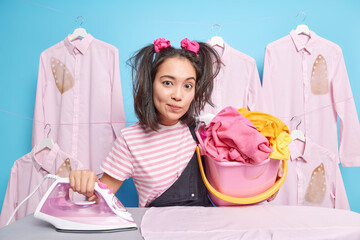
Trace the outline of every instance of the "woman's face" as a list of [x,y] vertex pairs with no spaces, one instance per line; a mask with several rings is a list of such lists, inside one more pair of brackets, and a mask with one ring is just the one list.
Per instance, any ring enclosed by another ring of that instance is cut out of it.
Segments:
[[179,120],[188,110],[195,95],[195,91],[196,71],[190,61],[184,58],[175,57],[166,59],[159,67],[153,83],[153,96],[154,104],[159,116],[160,124],[167,125],[175,125]]

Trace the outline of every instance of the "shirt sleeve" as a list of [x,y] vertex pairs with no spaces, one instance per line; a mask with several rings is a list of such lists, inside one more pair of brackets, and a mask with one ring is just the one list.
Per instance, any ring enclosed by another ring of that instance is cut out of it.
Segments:
[[268,47],[266,47],[265,52],[264,60],[263,73],[262,85],[261,92],[259,95],[261,95],[261,101],[259,101],[258,106],[259,111],[274,115],[274,110],[275,110],[273,106],[273,91],[271,81],[271,75],[272,77],[271,68],[271,53]]
[[261,84],[258,71],[255,60],[254,60],[251,65],[250,76],[249,86],[248,88],[247,99],[248,105],[247,103],[248,110],[255,111],[258,105],[262,105],[261,88]]
[[345,167],[350,166],[360,166],[360,153],[358,149],[360,145],[360,127],[356,108],[352,93],[350,84],[347,73],[343,56],[341,49],[338,50],[337,62],[335,68],[334,76],[332,80],[333,101],[335,106],[335,109],[340,119],[340,147],[339,152],[341,164]]
[[[18,187],[18,180],[17,167],[18,166],[14,165],[11,170],[11,171],[6,191],[1,211],[0,220],[0,228],[4,227],[18,204],[18,190],[17,185]],[[13,218],[11,222],[15,222],[18,218],[17,213]]]
[[44,94],[46,86],[46,75],[44,63],[44,53],[42,53],[40,57],[39,65],[38,78],[37,83],[36,96],[34,112],[33,120],[32,141],[32,148],[37,144],[41,142],[41,140],[45,137],[44,134],[45,121],[44,104]]
[[126,122],[125,117],[123,100],[121,84],[120,76],[119,63],[119,56],[118,51],[115,47],[115,50],[113,54],[113,59],[111,60],[113,65],[112,79],[111,106],[111,117],[112,127],[117,138],[119,136],[120,132],[120,130],[126,126]]
[[336,173],[334,187],[335,188],[333,191],[335,194],[335,196],[333,196],[335,200],[335,206],[333,206],[337,209],[341,209],[350,210],[350,207],[346,192],[343,181],[341,173],[339,168],[337,164],[336,166]]
[[121,132],[119,136],[113,145],[112,149],[106,158],[101,165],[101,170],[116,179],[122,181],[129,178],[133,176],[133,158],[130,150]]

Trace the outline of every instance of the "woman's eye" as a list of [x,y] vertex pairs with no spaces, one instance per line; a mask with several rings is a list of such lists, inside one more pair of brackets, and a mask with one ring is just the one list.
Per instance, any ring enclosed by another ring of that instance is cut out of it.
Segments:
[[188,88],[189,89],[193,87],[192,84],[185,84],[185,88]]
[[167,86],[173,85],[172,84],[172,82],[168,81],[163,81],[163,84]]

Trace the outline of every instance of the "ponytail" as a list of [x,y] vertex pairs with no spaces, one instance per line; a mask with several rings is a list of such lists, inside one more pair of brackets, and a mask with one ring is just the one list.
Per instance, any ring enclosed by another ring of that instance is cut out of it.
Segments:
[[214,106],[211,100],[211,96],[214,84],[214,80],[218,74],[220,70],[221,66],[221,62],[220,58],[218,54],[211,46],[206,43],[200,42],[199,45],[200,45],[199,54],[198,52],[200,62],[201,70],[197,80],[198,83],[195,96],[195,114],[198,115],[204,107],[207,102],[210,106]]
[[151,70],[152,63],[155,53],[153,45],[149,45],[136,52],[128,61],[128,65],[130,65],[132,69],[132,84],[133,88],[134,108],[136,114],[138,118],[141,123],[150,127],[153,128],[152,126],[157,126],[158,118],[154,106],[153,99],[152,95],[153,89],[152,79],[155,79]]

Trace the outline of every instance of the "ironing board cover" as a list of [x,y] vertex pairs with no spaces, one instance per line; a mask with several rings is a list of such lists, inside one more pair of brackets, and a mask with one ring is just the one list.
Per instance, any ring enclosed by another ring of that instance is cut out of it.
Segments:
[[219,207],[215,208],[197,207],[183,207],[151,208],[145,214],[141,226],[141,231],[142,235],[145,240],[155,240],[170,239],[174,240],[187,239],[207,240],[212,239],[247,239],[251,240],[256,239],[298,240],[314,239],[323,240],[360,239],[360,214],[345,210],[304,206],[277,206],[264,204],[264,205],[249,206],[243,207]]

